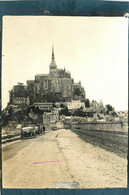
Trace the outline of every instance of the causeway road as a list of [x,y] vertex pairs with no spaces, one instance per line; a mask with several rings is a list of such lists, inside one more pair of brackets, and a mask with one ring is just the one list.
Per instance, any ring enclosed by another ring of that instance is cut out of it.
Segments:
[[127,187],[127,157],[118,155],[112,151],[109,151],[99,145],[94,145],[93,143],[89,143],[85,140],[81,139],[76,133],[70,130],[62,129],[60,130],[50,131],[45,134],[32,139],[27,139],[21,140],[20,137],[9,142],[2,144],[2,184],[4,188],[41,188],[74,188],[72,189],[78,188],[82,189],[93,188],[123,188]]

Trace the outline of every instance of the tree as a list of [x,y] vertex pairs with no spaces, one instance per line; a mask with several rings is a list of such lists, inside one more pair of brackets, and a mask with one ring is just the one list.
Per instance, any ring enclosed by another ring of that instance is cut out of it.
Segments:
[[70,116],[72,114],[68,111],[68,107],[66,105],[64,108],[63,107],[59,113],[61,115]]
[[105,106],[107,110],[106,109],[106,114],[109,114],[110,111],[113,111],[113,107],[109,104],[105,105]]
[[60,108],[65,108],[66,106],[65,105],[61,103],[60,106]]
[[85,101],[85,107],[88,107],[86,108],[90,107],[90,101],[91,100],[87,99]]
[[56,104],[54,102],[53,104],[53,108],[56,108]]
[[85,113],[80,109],[78,109],[74,111],[73,116],[84,117],[85,115]]
[[116,112],[114,110],[111,114],[114,118],[116,116],[117,117],[118,116]]
[[79,88],[75,88],[74,91],[74,95],[81,96],[82,94]]

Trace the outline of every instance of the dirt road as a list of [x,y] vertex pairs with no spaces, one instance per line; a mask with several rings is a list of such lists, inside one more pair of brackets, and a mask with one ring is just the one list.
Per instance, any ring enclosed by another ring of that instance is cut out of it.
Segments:
[[73,132],[69,130],[59,130],[57,131],[49,132],[44,135],[38,137],[33,139],[19,140],[9,143],[3,144],[3,187],[6,188],[64,188],[85,188],[126,187],[127,185],[127,159],[120,157],[113,153],[100,148],[93,145],[82,140]]

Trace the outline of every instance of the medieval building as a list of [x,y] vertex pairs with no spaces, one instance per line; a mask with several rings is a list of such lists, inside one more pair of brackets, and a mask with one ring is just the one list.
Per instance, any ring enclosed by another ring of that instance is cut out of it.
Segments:
[[65,70],[65,68],[63,69],[58,69],[55,61],[54,50],[52,46],[52,57],[51,62],[49,66],[49,73],[47,74],[38,74],[36,75],[34,80],[28,80],[27,83],[27,90],[29,98],[30,104],[31,105],[36,104],[34,103],[49,102],[64,102],[74,100],[79,100],[83,101],[85,98],[85,93],[84,89],[81,85],[81,82],[77,83],[74,83],[74,81],[71,77],[70,73]]
[[13,88],[10,92],[10,98],[9,105],[12,105],[16,107],[21,108],[31,105],[32,105],[39,108],[45,110],[43,109],[51,110],[53,103],[58,102],[70,102],[73,100],[79,101],[83,101],[85,98],[85,93],[84,89],[81,85],[81,84],[80,80],[79,83],[74,83],[74,81],[71,77],[70,73],[64,69],[58,69],[55,61],[54,50],[52,46],[52,57],[51,62],[49,66],[49,73],[47,74],[38,74],[36,75],[34,80],[29,80],[27,81],[27,85],[25,87],[22,83],[18,83],[18,85],[13,86]]
[[18,85],[14,85],[12,90],[10,91],[9,92],[10,98],[9,105],[12,105],[16,107],[23,108],[29,105],[29,98],[27,94],[27,90],[25,85],[22,84],[24,83],[18,83]]

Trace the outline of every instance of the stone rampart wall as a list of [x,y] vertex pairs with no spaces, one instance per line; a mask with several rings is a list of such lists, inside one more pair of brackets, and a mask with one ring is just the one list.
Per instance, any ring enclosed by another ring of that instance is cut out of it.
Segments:
[[128,123],[102,123],[96,122],[98,123],[78,123],[78,124],[76,128],[80,129],[89,130],[104,130],[115,131],[128,132]]

